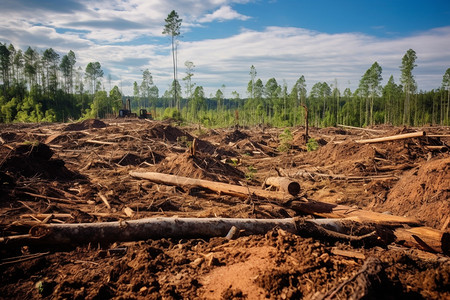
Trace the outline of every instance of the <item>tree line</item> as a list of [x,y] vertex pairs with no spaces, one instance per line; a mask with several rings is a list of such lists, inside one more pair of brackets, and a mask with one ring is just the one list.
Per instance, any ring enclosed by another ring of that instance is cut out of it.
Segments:
[[[309,123],[313,126],[330,126],[341,124],[361,127],[379,124],[406,125],[418,126],[426,124],[450,125],[449,111],[450,105],[450,67],[444,74],[439,87],[430,91],[418,91],[413,73],[417,57],[414,50],[409,49],[402,58],[400,69],[401,73],[400,82],[396,83],[392,75],[384,86],[381,83],[383,79],[381,66],[375,61],[361,77],[358,87],[354,92],[349,89],[340,90],[337,82],[318,82],[313,85],[308,94],[305,76],[301,75],[291,88],[286,82],[271,78],[264,82],[258,77],[255,65],[250,67],[247,94],[243,97],[235,91],[231,92],[232,97],[225,98],[226,85],[222,85],[214,94],[206,95],[203,87],[194,82],[195,64],[189,60],[185,62],[186,71],[181,85],[175,74],[170,87],[160,97],[158,87],[154,84],[151,72],[147,69],[142,72],[142,82],[134,82],[132,95],[128,96],[131,100],[133,111],[143,107],[152,112],[156,118],[172,118],[181,121],[201,123],[207,126],[227,126],[238,123],[242,125],[267,124],[274,126],[294,126],[304,124],[304,106],[309,110]],[[117,86],[111,87],[111,75],[107,76],[106,84],[100,62],[89,62],[84,69],[80,66],[76,66],[76,55],[72,50],[62,56],[51,48],[42,51],[38,51],[29,47],[24,51],[13,46],[0,43],[0,122],[59,122],[84,118],[104,118],[116,116],[123,105],[125,97]]]

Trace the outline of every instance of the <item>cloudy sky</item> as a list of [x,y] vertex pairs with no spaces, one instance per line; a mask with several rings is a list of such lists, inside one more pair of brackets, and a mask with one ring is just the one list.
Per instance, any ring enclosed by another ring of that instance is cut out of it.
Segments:
[[336,82],[341,90],[349,87],[353,92],[365,71],[376,61],[383,67],[383,84],[392,76],[399,83],[401,59],[408,49],[414,49],[417,54],[417,67],[413,70],[419,89],[428,90],[439,87],[446,69],[450,67],[450,0],[316,0],[100,0],[0,0],[0,43],[11,43],[17,48],[24,50],[29,46],[41,51],[51,47],[62,56],[71,50],[75,52],[78,66],[84,69],[89,62],[99,61],[105,74],[103,83],[109,90],[108,75],[112,77],[112,85],[122,86],[124,94],[131,95],[133,81],[142,82],[142,70],[149,69],[161,95],[168,87],[172,77],[172,63],[170,49],[170,38],[162,34],[165,19],[171,10],[176,10],[182,19],[181,35],[178,44],[178,79],[185,77],[185,61],[192,61],[195,65],[193,82],[204,87],[207,96],[225,85],[225,95],[229,96],[233,90],[245,98],[251,64],[255,66],[258,76],[264,83],[270,78],[275,77],[279,84],[287,83],[289,90],[301,75],[305,75],[308,91],[317,81]]

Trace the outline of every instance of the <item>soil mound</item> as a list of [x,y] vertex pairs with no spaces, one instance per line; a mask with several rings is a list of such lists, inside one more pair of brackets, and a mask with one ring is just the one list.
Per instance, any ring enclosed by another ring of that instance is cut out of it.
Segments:
[[[179,146],[188,148],[192,143],[194,137],[187,132],[171,126],[158,123],[148,129],[142,138],[149,139],[153,139],[155,138],[164,140],[178,145]],[[216,155],[217,154],[221,155],[232,156],[236,155],[236,153],[218,148],[212,145],[210,142],[199,139],[197,139],[196,145],[196,150],[205,153],[212,155]]]
[[245,174],[239,170],[208,155],[198,153],[194,156],[191,156],[188,152],[180,155],[168,157],[158,165],[157,172],[172,174],[191,178],[202,179],[225,182],[236,182],[245,177]]
[[143,136],[146,138],[152,139],[156,138],[168,141],[174,143],[178,142],[182,142],[183,140],[192,141],[193,137],[190,134],[170,125],[160,124],[162,123],[157,123],[147,130],[146,134]]
[[104,128],[108,126],[102,121],[97,119],[88,119],[81,122],[69,124],[62,130],[67,131],[78,131],[90,129],[95,128]]
[[374,164],[373,159],[376,152],[370,145],[363,145],[348,141],[340,144],[329,143],[322,147],[321,147],[316,151],[311,153],[310,159],[313,164],[321,166],[327,166],[331,167],[333,171],[345,174],[363,174],[374,169]]
[[394,214],[417,218],[428,226],[440,229],[450,216],[450,157],[431,161],[425,163],[418,168],[408,171],[391,190],[387,197],[387,200],[376,207],[379,211],[389,211]]
[[4,162],[0,167],[0,171],[13,177],[17,178],[23,176],[28,178],[35,177],[39,177],[47,179],[63,179],[70,180],[76,178],[76,174],[68,170],[65,166],[63,160],[57,159],[51,159],[53,152],[46,144],[41,144],[34,145],[30,144],[20,145],[10,152]]
[[237,129],[236,130],[229,134],[227,134],[223,140],[223,141],[225,144],[237,142],[238,141],[249,137],[247,134],[242,132]]

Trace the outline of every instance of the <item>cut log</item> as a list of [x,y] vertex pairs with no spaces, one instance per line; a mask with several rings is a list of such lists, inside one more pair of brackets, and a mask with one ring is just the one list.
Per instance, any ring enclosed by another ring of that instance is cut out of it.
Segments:
[[380,133],[380,130],[377,130],[366,128],[357,127],[345,125],[337,124],[338,127],[342,127],[343,128],[359,130],[371,132],[378,133]]
[[418,226],[406,229],[404,228],[395,228],[393,232],[395,242],[410,247],[417,248],[431,252],[445,253],[446,254],[450,253],[450,233],[425,226],[420,226],[420,222],[414,219],[400,216],[391,215],[353,208],[347,206],[314,201],[308,202],[292,201],[289,206],[293,210],[299,212],[329,218],[346,218],[357,222],[369,224],[376,224],[384,226],[401,226],[405,225]]
[[265,185],[268,186],[272,186],[276,187],[281,191],[285,193],[288,193],[294,196],[298,195],[300,191],[300,184],[288,178],[284,177],[268,177],[265,181]]
[[[429,251],[448,253],[450,239],[448,234],[442,235],[436,230],[432,234],[422,235],[423,231],[429,232],[429,230],[422,228],[406,233],[400,230],[390,231],[386,229],[395,238],[385,239],[383,230],[377,229],[369,233],[358,236],[350,235],[357,228],[358,224],[348,219],[336,219],[332,220],[291,218],[283,219],[257,219],[215,218],[179,218],[158,217],[127,221],[95,223],[50,224],[40,224],[32,227],[28,236],[13,237],[1,239],[0,243],[9,246],[36,245],[65,245],[70,246],[91,243],[107,243],[166,238],[209,238],[219,236],[223,237],[227,236],[233,226],[242,235],[264,234],[271,230],[276,228],[305,237],[311,237],[330,240],[342,240],[352,242],[361,242],[373,244],[388,243],[393,241],[402,242],[405,246],[416,247]],[[425,241],[430,248],[423,247],[422,243],[404,242],[408,234],[414,238]],[[366,229],[371,224],[363,224]]]
[[196,179],[173,175],[153,172],[132,172],[128,173],[133,177],[147,179],[153,182],[158,183],[183,187],[184,186],[192,186],[205,188],[215,192],[245,198],[253,196],[279,200],[287,200],[293,197],[292,195],[282,192],[267,191],[259,188],[247,186],[247,187],[199,179]]
[[397,241],[396,242],[405,246],[410,247],[421,249],[430,252],[450,254],[450,233],[449,233],[428,227],[413,227],[411,228],[397,228],[394,233],[396,237]]
[[170,238],[207,238],[220,236],[225,237],[233,226],[242,231],[241,235],[264,234],[274,228],[280,228],[288,232],[297,233],[295,219],[252,219],[198,218],[180,218],[158,217],[127,221],[92,223],[52,224],[39,225],[34,227],[30,230],[31,235],[40,242],[46,244],[65,244],[70,245],[92,243],[109,243],[122,241],[134,241],[151,239]]
[[287,204],[288,207],[299,213],[308,214],[328,218],[347,218],[352,217],[355,221],[366,222],[388,226],[415,225],[420,225],[418,220],[411,218],[380,213],[351,207],[337,204],[314,201],[303,202],[301,201],[293,201]]
[[363,144],[368,143],[375,143],[391,141],[412,138],[422,137],[426,135],[427,134],[423,131],[418,131],[420,132],[409,133],[391,136],[378,138],[371,139],[357,140],[354,142]]
[[[349,235],[346,230],[354,230],[354,226],[347,225],[352,221],[339,219],[329,220],[304,219],[298,218],[274,219],[249,219],[227,218],[181,218],[158,217],[135,220],[113,222],[91,223],[42,224],[32,227],[30,231],[31,237],[28,241],[39,244],[54,245],[74,245],[90,243],[107,243],[166,238],[197,238],[226,237],[234,226],[240,235],[249,235],[264,234],[275,228],[281,229],[287,232],[304,236],[337,240],[359,241],[371,238],[376,239],[375,232],[359,236]],[[344,232],[334,231],[336,229]]]
[[448,151],[448,147],[446,146],[438,146],[426,145],[425,148],[431,151],[442,152],[446,152]]

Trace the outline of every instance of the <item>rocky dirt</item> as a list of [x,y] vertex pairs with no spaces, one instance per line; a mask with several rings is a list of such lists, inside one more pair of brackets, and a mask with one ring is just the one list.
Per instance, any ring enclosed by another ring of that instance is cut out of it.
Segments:
[[[33,226],[49,223],[89,223],[130,220],[151,217],[207,217],[272,219],[304,217],[281,201],[252,197],[244,199],[192,187],[169,186],[131,177],[129,171],[149,171],[246,186],[261,187],[268,176],[288,175],[300,183],[301,191],[297,198],[303,200],[315,200],[415,218],[424,225],[448,232],[450,217],[450,157],[448,151],[450,127],[411,128],[377,127],[366,130],[350,128],[310,128],[309,135],[319,142],[317,151],[308,151],[304,141],[304,127],[290,128],[293,136],[289,150],[280,153],[282,128],[239,128],[209,129],[194,127],[178,127],[171,123],[133,119],[91,120],[70,124],[13,124],[0,126],[0,226],[2,237],[26,235]],[[82,245],[17,245],[7,240],[0,242],[0,298],[9,299],[308,299],[359,299],[361,294],[370,299],[444,299],[450,297],[450,262],[448,255],[423,251],[396,244],[382,245],[300,236],[276,228],[263,235],[241,236],[231,240],[223,237],[188,239],[169,238],[108,244],[99,242]],[[358,140],[418,131],[426,130],[426,137],[372,144],[358,144]]]

